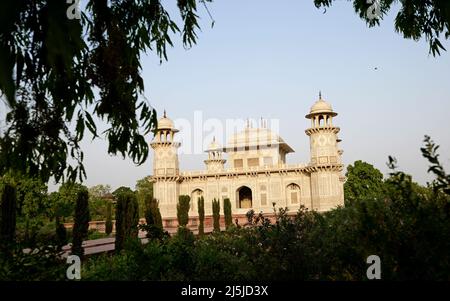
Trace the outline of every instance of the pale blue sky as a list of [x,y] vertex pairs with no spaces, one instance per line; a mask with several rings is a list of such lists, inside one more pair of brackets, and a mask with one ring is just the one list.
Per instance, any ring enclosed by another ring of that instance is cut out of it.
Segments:
[[[194,111],[201,110],[205,119],[210,118],[274,118],[280,120],[280,134],[297,152],[288,157],[288,163],[307,162],[309,154],[308,137],[303,133],[310,123],[304,118],[321,89],[323,96],[339,114],[334,122],[341,127],[341,133],[344,163],[348,164],[360,159],[373,164],[385,173],[388,154],[396,156],[402,170],[412,174],[421,184],[428,180],[426,162],[419,153],[424,134],[431,135],[441,146],[441,160],[450,167],[450,52],[436,58],[429,55],[426,41],[416,42],[404,39],[394,30],[393,13],[382,22],[382,26],[369,29],[354,12],[350,2],[339,1],[325,13],[315,8],[312,0],[269,1],[255,0],[217,0],[209,6],[215,20],[214,29],[202,6],[198,13],[203,17],[197,45],[187,51],[181,46],[179,38],[175,38],[175,47],[168,50],[169,61],[159,65],[159,60],[153,53],[143,58],[143,73],[146,89],[145,95],[161,114],[164,107],[172,119],[182,118],[193,119]],[[109,184],[114,188],[122,185],[133,187],[138,179],[150,174],[152,169],[152,154],[142,166],[136,167],[131,160],[107,156],[105,141],[85,142],[85,161],[88,177],[86,185]],[[203,169],[204,155],[186,155],[180,157],[181,169]],[[450,42],[443,45],[450,49]]]

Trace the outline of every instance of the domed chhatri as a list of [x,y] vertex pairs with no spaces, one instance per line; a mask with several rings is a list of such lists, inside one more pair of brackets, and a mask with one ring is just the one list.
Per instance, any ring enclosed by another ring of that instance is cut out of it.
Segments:
[[174,123],[171,119],[167,117],[166,112],[164,109],[164,113],[163,118],[159,119],[158,122],[158,130],[170,130],[174,132],[178,132],[178,130],[174,128]]
[[321,92],[319,92],[319,98],[313,105],[310,110],[310,112],[306,117],[306,118],[310,118],[314,116],[314,115],[323,114],[327,114],[333,116],[333,117],[338,115],[337,113],[333,111],[332,107],[329,103],[322,99]]
[[214,135],[212,142],[210,143],[208,148],[207,151],[216,151],[220,150],[220,151],[222,150],[222,146],[218,143],[217,144],[216,140]]

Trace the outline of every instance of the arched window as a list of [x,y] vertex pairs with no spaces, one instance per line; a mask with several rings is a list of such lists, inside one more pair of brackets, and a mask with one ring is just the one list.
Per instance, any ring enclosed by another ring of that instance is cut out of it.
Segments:
[[243,186],[237,190],[237,207],[240,208],[252,208],[252,192],[250,188],[246,186]]
[[292,183],[288,185],[286,189],[286,197],[288,201],[289,204],[298,204],[300,201],[300,195],[301,189],[300,191],[300,186],[294,183]]
[[203,196],[203,191],[200,189],[195,189],[191,194],[190,210],[193,211],[196,207],[198,203],[199,198],[202,196]]

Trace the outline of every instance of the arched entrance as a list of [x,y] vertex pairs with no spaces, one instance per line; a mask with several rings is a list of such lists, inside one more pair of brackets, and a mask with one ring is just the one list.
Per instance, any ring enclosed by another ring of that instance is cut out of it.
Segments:
[[203,191],[200,189],[196,189],[191,193],[190,210],[194,210],[197,206],[199,198],[202,196],[203,196]]
[[243,186],[237,190],[238,208],[252,208],[252,192],[250,188],[246,186]]

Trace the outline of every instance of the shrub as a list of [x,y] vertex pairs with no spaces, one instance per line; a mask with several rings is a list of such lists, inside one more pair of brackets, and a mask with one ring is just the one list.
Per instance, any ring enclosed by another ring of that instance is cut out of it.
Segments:
[[7,250],[12,247],[15,241],[16,219],[16,209],[17,205],[16,196],[16,189],[13,185],[9,183],[4,183],[1,195],[0,228],[0,251],[8,252]]
[[66,273],[67,265],[65,259],[61,259],[60,252],[57,248],[51,246],[35,247],[32,253],[27,253],[23,252],[22,248],[19,244],[14,251],[14,256],[10,259],[0,256],[0,281],[62,281],[67,280]]

